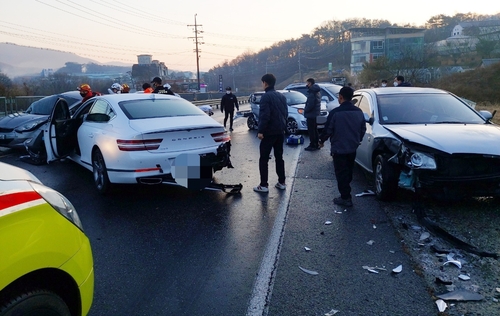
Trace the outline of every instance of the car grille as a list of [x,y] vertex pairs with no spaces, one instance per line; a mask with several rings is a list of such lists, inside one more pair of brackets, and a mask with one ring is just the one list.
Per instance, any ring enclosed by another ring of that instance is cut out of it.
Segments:
[[13,131],[15,129],[11,128],[0,128],[0,133],[9,133]]
[[432,173],[440,178],[445,178],[457,180],[462,179],[470,179],[500,177],[500,156],[491,156],[475,154],[454,154],[456,155],[439,156],[435,157],[438,168],[437,173]]

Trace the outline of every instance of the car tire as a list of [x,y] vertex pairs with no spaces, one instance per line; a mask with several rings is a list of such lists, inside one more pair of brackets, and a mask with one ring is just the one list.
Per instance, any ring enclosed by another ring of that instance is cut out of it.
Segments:
[[46,290],[38,289],[24,292],[6,300],[5,302],[0,302],[0,316],[11,316],[15,315],[32,316],[37,316],[41,315],[46,316],[71,316],[70,309],[61,297],[53,292]]
[[105,162],[102,153],[97,147],[92,154],[92,158],[93,176],[95,185],[97,189],[100,194],[105,194],[109,189],[111,185],[109,179]]
[[298,131],[298,125],[296,121],[292,118],[287,119],[286,132],[288,134],[296,134]]
[[258,125],[254,115],[252,114],[248,116],[247,121],[247,126],[249,129],[250,130],[254,130],[258,128]]
[[389,163],[384,155],[377,155],[373,167],[374,179],[374,183],[375,191],[377,199],[384,201],[388,201],[392,200],[396,197],[398,186],[398,174],[395,168]]

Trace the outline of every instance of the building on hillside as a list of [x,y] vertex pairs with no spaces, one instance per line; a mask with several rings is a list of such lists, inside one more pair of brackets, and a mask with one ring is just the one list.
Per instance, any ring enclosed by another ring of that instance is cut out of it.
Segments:
[[412,58],[423,58],[424,48],[424,29],[414,28],[386,27],[388,28],[353,28],[349,30],[351,34],[351,61],[350,65],[352,74],[355,75],[363,70],[363,64],[366,62],[370,63],[383,56],[391,60],[395,60],[407,58],[410,54]]
[[42,69],[41,73],[41,77],[46,78],[54,74],[54,70],[51,68],[47,68],[49,69]]
[[138,63],[133,65],[131,74],[133,81],[137,85],[136,89],[142,90],[142,84],[146,82],[150,82],[154,77],[159,77],[165,80],[169,75],[167,67],[164,62],[160,62],[152,59],[152,55],[143,54],[137,56],[138,60]]
[[481,68],[485,68],[497,63],[500,63],[500,58],[491,58],[489,59],[482,59],[481,65],[480,66]]
[[497,40],[500,32],[500,19],[490,19],[492,20],[476,21],[468,21],[462,22],[455,26],[452,31],[450,37],[470,36],[481,37],[488,40],[488,37],[493,36],[492,40]]

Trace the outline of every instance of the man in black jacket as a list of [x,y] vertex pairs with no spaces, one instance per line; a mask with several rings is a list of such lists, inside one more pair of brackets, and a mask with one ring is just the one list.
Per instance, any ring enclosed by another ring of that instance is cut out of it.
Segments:
[[310,141],[310,145],[304,149],[308,151],[312,151],[320,149],[318,142],[317,118],[320,114],[321,106],[321,96],[320,89],[319,85],[315,84],[315,81],[312,77],[306,80],[306,85],[308,89],[307,93],[307,98],[304,110],[304,116],[307,122],[307,127]]
[[356,151],[363,138],[366,131],[366,123],[363,112],[351,102],[354,91],[348,87],[343,87],[339,93],[339,100],[340,106],[330,111],[327,120],[325,128],[320,137],[320,145],[329,138],[331,143],[331,154],[333,157],[333,163],[339,191],[341,196],[333,199],[334,204],[345,206],[352,206],[351,191],[350,182],[352,181],[352,177],[356,154]]
[[260,147],[259,169],[260,173],[260,184],[252,189],[257,192],[268,193],[268,163],[271,151],[273,149],[276,165],[276,172],[278,176],[278,181],[274,187],[282,190],[286,189],[285,178],[285,169],[283,157],[283,146],[286,127],[286,121],[288,114],[288,110],[285,96],[275,90],[276,77],[272,74],[265,74],[261,79],[263,87],[265,91],[261,98],[260,103],[258,131],[257,137],[261,140]]
[[226,129],[226,123],[229,116],[230,119],[230,131],[233,131],[233,122],[234,112],[235,106],[238,111],[239,111],[238,99],[237,98],[231,91],[231,87],[229,86],[227,87],[226,88],[226,93],[221,99],[221,112],[225,112],[224,122],[224,126]]
[[170,89],[170,85],[167,84],[163,85],[162,84],[162,80],[160,77],[156,77],[150,82],[153,84],[154,90],[152,93],[163,94],[175,95],[173,91]]

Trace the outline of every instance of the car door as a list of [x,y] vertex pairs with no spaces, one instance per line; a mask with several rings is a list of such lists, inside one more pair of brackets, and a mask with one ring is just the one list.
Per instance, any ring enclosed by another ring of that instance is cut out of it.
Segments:
[[[360,145],[357,150],[356,157],[356,162],[360,165],[365,169],[371,171],[372,169],[372,159],[371,155],[373,150],[373,138],[372,125],[367,122],[366,125],[366,132]],[[365,117],[372,118],[374,117],[373,112],[373,105],[370,96],[358,94],[353,97],[353,103],[361,109],[365,115]]]
[[[118,128],[113,126],[108,122],[117,115],[107,101],[103,99],[98,99],[90,108],[88,114],[83,116],[81,125],[78,130],[77,134],[79,147],[81,154],[81,161],[90,164],[92,160],[92,149],[96,144],[100,149],[102,151],[104,151],[103,145],[100,141],[104,138],[108,138]],[[107,135],[108,137],[102,136]]]
[[47,163],[59,159],[66,157],[74,147],[74,140],[76,135],[76,131],[72,125],[70,112],[68,104],[65,99],[59,98],[56,103],[43,130],[44,134],[44,141],[47,154]]

